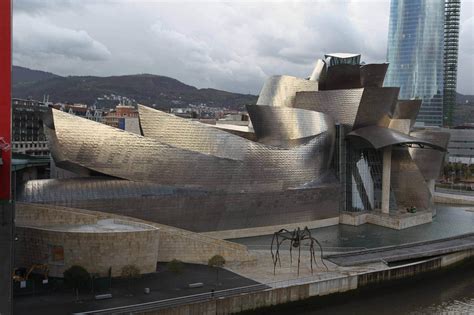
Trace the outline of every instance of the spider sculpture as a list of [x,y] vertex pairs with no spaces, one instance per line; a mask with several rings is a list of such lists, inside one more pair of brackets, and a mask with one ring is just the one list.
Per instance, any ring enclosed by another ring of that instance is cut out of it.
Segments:
[[[299,227],[291,232],[285,229],[282,229],[274,233],[272,240],[271,246],[271,250],[272,258],[274,266],[274,275],[277,263],[278,263],[281,268],[281,263],[279,250],[282,243],[286,241],[290,241],[290,265],[292,262],[292,248],[298,249],[298,266],[297,273],[299,277],[300,262],[302,241],[309,240],[310,261],[311,269],[311,273],[313,273],[313,261],[315,265],[317,265],[316,261],[315,250],[315,243],[319,246],[321,257],[321,261],[325,268],[329,270],[327,266],[322,259],[323,255],[323,250],[321,245],[311,234],[310,230],[306,227],[304,229],[300,229]],[[274,244],[276,246],[276,250],[274,253]]]

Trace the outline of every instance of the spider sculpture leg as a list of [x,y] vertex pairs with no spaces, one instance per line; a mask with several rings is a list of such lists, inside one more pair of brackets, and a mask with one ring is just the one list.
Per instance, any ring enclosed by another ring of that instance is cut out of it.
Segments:
[[[279,250],[278,252],[278,260],[279,266],[281,269],[281,260]],[[279,249],[282,243],[286,240],[288,239],[284,238],[280,241],[279,241],[278,245],[278,249]]]
[[293,239],[293,234],[290,238],[289,250],[290,254],[290,267],[292,263],[292,255]]
[[320,259],[322,263],[325,267],[328,272],[329,270],[329,269],[325,263],[323,257],[323,252],[322,245],[315,239],[314,239],[317,244],[318,244],[320,251]]
[[[274,273],[275,275],[276,267],[277,262],[281,268],[281,262],[279,248],[280,250],[280,247],[284,241],[288,240],[292,241],[291,235],[292,235],[289,231],[285,229],[278,230],[280,231],[274,233],[272,240],[271,249],[272,259],[274,266]],[[273,250],[273,246],[276,245],[276,249],[275,253]]]
[[314,253],[313,248],[313,241],[311,240],[309,251],[310,251],[310,260],[311,274],[313,274],[313,251]]
[[278,243],[278,234],[276,233],[274,233],[272,240],[271,246],[271,250],[272,260],[274,267],[274,273],[275,275],[277,261],[278,247],[278,244],[277,246],[276,252],[274,255],[273,249],[274,243],[276,238],[277,245]]
[[298,232],[298,259],[298,265],[297,274],[299,277],[300,264],[301,248],[301,237]]
[[320,258],[322,263],[326,269],[328,272],[329,270],[329,269],[325,263],[323,259],[323,251],[322,246],[316,238],[312,237],[310,230],[306,227],[305,226],[305,230],[308,233],[310,238],[316,242],[316,243],[319,247],[320,251]]

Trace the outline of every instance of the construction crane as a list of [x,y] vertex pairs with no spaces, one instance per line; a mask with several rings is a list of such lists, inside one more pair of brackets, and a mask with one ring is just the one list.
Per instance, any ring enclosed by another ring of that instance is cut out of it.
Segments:
[[48,280],[49,267],[45,264],[33,264],[26,272],[26,268],[16,268],[13,273],[13,279],[15,282],[19,282],[28,280],[30,276],[33,271],[39,271],[43,276],[43,280]]

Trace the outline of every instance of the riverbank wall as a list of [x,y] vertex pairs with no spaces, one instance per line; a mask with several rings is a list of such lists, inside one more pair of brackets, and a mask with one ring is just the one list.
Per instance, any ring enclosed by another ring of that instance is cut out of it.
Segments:
[[456,205],[474,205],[474,195],[459,194],[453,193],[439,192],[435,192],[433,198],[434,202],[438,203]]
[[339,277],[283,287],[275,287],[262,291],[240,294],[236,296],[232,296],[208,300],[208,301],[178,306],[168,309],[152,310],[140,312],[141,314],[179,315],[184,314],[229,314],[255,310],[293,302],[302,301],[309,298],[337,293],[341,293],[365,287],[413,277],[429,272],[438,271],[466,260],[470,260],[474,259],[474,250],[470,249],[403,265],[374,271],[351,274]]

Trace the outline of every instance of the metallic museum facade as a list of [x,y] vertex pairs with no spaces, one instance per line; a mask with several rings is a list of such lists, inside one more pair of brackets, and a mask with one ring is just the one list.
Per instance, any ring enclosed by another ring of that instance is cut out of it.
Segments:
[[449,135],[441,132],[412,130],[421,105],[421,100],[398,100],[399,87],[382,87],[388,63],[360,65],[360,54],[329,54],[317,61],[314,70],[308,79],[286,76],[273,76],[265,82],[256,105],[246,106],[254,132],[253,137],[243,137],[222,129],[178,117],[143,106],[138,106],[141,136],[52,109],[45,120],[45,129],[56,166],[77,173],[77,178],[28,181],[18,194],[21,201],[56,204],[79,208],[117,213],[199,232],[247,228],[305,222],[338,216],[340,212],[379,211],[385,214],[412,206],[422,209],[431,209],[430,185],[440,172]]

